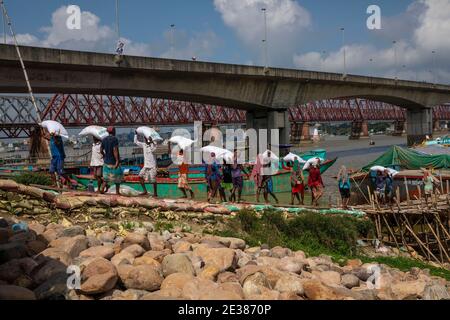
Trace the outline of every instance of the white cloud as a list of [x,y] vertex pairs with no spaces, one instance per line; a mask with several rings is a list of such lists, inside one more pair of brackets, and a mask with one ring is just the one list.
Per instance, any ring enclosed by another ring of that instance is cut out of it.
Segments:
[[[402,38],[398,38],[397,43],[386,48],[378,48],[370,44],[350,44],[345,46],[347,73],[366,74],[391,77],[397,76],[403,79],[425,81],[436,81],[446,83],[450,83],[450,42],[448,38],[450,34],[450,0],[417,0],[408,9],[407,14],[402,15],[407,21],[397,21],[395,25],[399,26],[407,25],[416,27],[404,34]],[[343,73],[343,63],[344,47],[339,49],[324,56],[317,52],[310,52],[302,54],[294,54],[293,58],[294,66],[301,69],[320,70]],[[393,25],[388,23],[383,33],[387,34]],[[415,23],[411,16],[411,12],[418,13]],[[394,58],[397,51],[397,60]],[[399,31],[394,29],[394,33]],[[431,54],[434,49],[435,54]]]
[[289,65],[292,56],[292,52],[299,47],[300,32],[311,25],[311,18],[309,12],[293,0],[214,0],[215,9],[220,13],[225,24],[233,29],[242,42],[257,55],[260,56],[260,63],[263,61],[262,56],[262,41],[264,38],[264,16],[261,9],[266,8],[267,15],[268,37],[269,59],[272,64],[281,64],[286,65],[287,60]]
[[[68,15],[66,12],[67,6],[62,6],[52,13],[51,25],[44,27],[40,30],[43,35],[41,38],[31,34],[17,34],[18,44],[25,45],[67,49],[72,50],[90,51],[111,53],[115,52],[117,41],[116,33],[111,26],[102,24],[99,17],[92,13],[87,11],[82,11],[80,30],[69,30],[66,26],[66,22]],[[181,59],[189,59],[193,56],[197,56],[201,58],[211,56],[220,43],[220,40],[214,32],[210,31],[205,31],[192,34],[181,31],[177,33],[179,40],[175,49],[175,57]],[[166,31],[163,41],[163,45],[159,46],[141,42],[135,42],[130,39],[123,37],[121,39],[125,44],[124,54],[128,55],[143,56],[154,56],[169,57],[170,40]],[[12,44],[12,39],[8,36],[7,42]]]

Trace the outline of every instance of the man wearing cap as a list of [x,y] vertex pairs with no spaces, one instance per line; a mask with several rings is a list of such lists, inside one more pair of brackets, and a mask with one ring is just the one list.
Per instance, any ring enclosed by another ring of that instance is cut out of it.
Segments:
[[119,146],[118,139],[115,137],[116,131],[114,127],[108,127],[109,136],[103,139],[101,146],[101,152],[103,156],[104,161],[103,172],[103,184],[101,192],[105,192],[109,188],[109,184],[116,184],[116,191],[117,195],[120,195],[120,185],[122,181],[122,175],[123,177],[122,169],[120,165],[120,161]]

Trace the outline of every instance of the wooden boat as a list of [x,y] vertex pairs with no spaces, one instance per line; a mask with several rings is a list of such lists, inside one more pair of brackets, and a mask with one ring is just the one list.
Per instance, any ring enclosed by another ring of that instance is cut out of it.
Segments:
[[[158,189],[158,196],[166,198],[177,198],[182,196],[182,192],[178,190],[178,183],[177,179],[178,175],[178,167],[173,167],[169,169],[169,177],[165,178],[157,177]],[[188,178],[189,183],[195,194],[206,194],[207,190],[207,186],[205,178],[205,167],[201,165],[194,165],[189,168]],[[285,193],[291,191],[290,176],[290,171],[283,169],[273,176],[273,187],[275,193]],[[138,175],[134,174],[129,175],[125,175],[123,184],[137,191],[142,192],[142,188],[140,184]],[[253,196],[255,193],[255,186],[254,181],[245,176],[244,181],[243,196]],[[73,178],[80,184],[87,188],[91,180],[95,187],[97,187],[92,175],[73,175]],[[321,167],[321,172],[324,173],[335,163],[337,159],[333,159],[324,162]],[[151,193],[153,189],[153,185],[146,183],[146,187]],[[304,171],[305,179],[308,175],[308,171]]]
[[393,186],[396,193],[398,187],[400,194],[400,201],[405,201],[409,199],[414,199],[424,195],[423,173],[422,168],[430,169],[433,175],[440,181],[435,187],[435,191],[442,193],[446,193],[450,192],[449,188],[450,180],[450,155],[445,154],[431,155],[411,149],[405,149],[394,145],[390,150],[366,166],[358,173],[351,175],[351,181],[352,203],[356,204],[369,203],[369,189],[372,194],[374,187],[377,172],[369,170],[374,166],[382,166],[387,168],[391,168],[399,172],[393,176]]

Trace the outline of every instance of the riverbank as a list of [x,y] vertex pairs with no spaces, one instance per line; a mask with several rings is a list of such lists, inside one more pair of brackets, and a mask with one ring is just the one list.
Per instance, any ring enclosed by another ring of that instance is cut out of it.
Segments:
[[[369,241],[361,241],[361,237],[370,238],[372,227],[367,219],[341,215],[323,215],[305,212],[298,214],[273,210],[257,212],[248,208],[233,214],[220,214],[208,212],[193,212],[188,209],[178,211],[156,208],[150,209],[137,206],[111,208],[104,204],[91,204],[69,209],[57,208],[53,202],[35,200],[29,195],[3,191],[0,213],[0,298],[37,299],[109,300],[212,299],[239,300],[243,299],[294,300],[320,300],[325,299],[346,300],[403,299],[450,299],[450,271],[416,260],[411,260],[408,252],[396,252],[393,248],[383,247],[376,251]],[[68,266],[81,271],[80,288],[73,291],[67,287]]]

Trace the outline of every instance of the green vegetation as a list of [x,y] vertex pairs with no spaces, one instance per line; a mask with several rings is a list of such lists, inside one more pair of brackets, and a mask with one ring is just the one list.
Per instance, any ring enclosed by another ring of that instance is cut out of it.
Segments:
[[275,211],[263,211],[259,217],[254,211],[246,210],[241,210],[236,217],[228,222],[226,229],[218,233],[219,235],[244,239],[251,246],[259,246],[265,243],[271,247],[278,246],[286,247],[292,250],[301,250],[310,256],[317,256],[324,254],[332,257],[334,261],[342,265],[349,259],[360,258],[364,263],[377,262],[403,271],[407,271],[414,267],[422,269],[429,269],[432,275],[439,276],[450,280],[450,271],[432,266],[418,260],[401,257],[381,257],[369,258],[358,253],[356,242],[358,238],[372,238],[374,234],[374,226],[370,220],[341,215],[331,216],[320,215],[313,213],[306,213],[287,219],[282,213]]
[[327,254],[339,259],[348,256],[354,256],[356,253],[356,242],[359,237],[368,237],[373,231],[372,223],[368,220],[345,216],[326,216],[313,213],[305,213],[289,219],[285,218],[282,213],[275,211],[264,211],[259,218],[255,212],[247,210],[242,210],[228,225],[229,228],[220,233],[224,235],[239,237],[245,240],[249,245],[254,246],[265,243],[272,247],[275,246],[284,246],[296,250],[302,250],[311,255]]
[[21,184],[28,185],[34,184],[37,185],[49,186],[52,185],[52,181],[50,176],[48,174],[42,173],[30,172],[26,172],[14,177],[14,181]]

